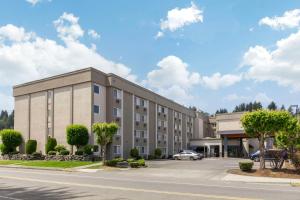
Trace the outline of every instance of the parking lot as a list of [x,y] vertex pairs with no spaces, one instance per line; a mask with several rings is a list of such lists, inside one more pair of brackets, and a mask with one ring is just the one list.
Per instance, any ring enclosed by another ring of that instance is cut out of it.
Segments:
[[295,200],[299,199],[300,191],[298,187],[292,187],[288,184],[267,184],[240,182],[232,182],[223,180],[227,170],[238,167],[237,163],[239,159],[202,159],[204,160],[191,161],[163,160],[146,162],[150,167],[137,169],[121,169],[101,170],[93,173],[53,171],[25,169],[0,168],[0,199],[7,199],[20,200],[26,199],[30,200],[39,199],[77,199],[90,200],[94,199],[117,200],[125,200],[129,199],[136,200],[164,200],[168,199],[177,200],[181,200],[185,199],[192,200],[200,199],[207,200],[217,199],[236,200],[257,200],[261,199],[280,200]]

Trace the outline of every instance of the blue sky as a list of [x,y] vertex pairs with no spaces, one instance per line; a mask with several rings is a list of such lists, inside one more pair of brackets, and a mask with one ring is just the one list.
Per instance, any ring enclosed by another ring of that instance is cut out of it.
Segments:
[[[93,66],[106,72],[113,72],[168,97],[186,105],[193,105],[202,110],[212,113],[221,108],[233,109],[238,103],[259,100],[265,105],[272,100],[281,105],[298,104],[300,95],[300,35],[300,1],[281,1],[241,0],[221,1],[217,0],[197,1],[172,0],[157,1],[104,1],[90,0],[86,1],[42,0],[3,0],[0,10],[0,109],[13,109],[12,85],[89,66]],[[160,31],[160,37],[156,36]]]

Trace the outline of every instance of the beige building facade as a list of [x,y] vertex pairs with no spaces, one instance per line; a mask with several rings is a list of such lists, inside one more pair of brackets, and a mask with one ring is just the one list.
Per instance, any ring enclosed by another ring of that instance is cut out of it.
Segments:
[[[108,148],[108,158],[119,157],[128,158],[132,148],[137,148],[142,156],[154,155],[155,148],[160,148],[164,156],[167,157],[184,149],[189,148],[191,140],[198,137],[202,137],[205,132],[204,124],[205,118],[196,111],[179,104],[118,76],[113,74],[106,74],[93,68],[84,69],[23,84],[14,86],[13,91],[15,99],[15,129],[21,132],[25,142],[29,139],[35,139],[38,143],[38,151],[45,152],[45,145],[48,137],[55,137],[58,143],[68,146],[66,142],[66,127],[71,124],[83,124],[88,128],[90,136],[89,144],[96,145],[95,137],[91,129],[93,123],[98,122],[115,122],[119,124],[119,129],[113,140],[112,144]],[[21,147],[21,151],[25,150]]]

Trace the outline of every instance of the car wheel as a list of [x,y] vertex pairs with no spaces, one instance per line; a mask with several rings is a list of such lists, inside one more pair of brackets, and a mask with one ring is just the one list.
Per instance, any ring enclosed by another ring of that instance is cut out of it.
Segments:
[[178,157],[174,157],[174,160],[179,160],[179,158]]
[[190,157],[190,160],[194,160],[194,157]]

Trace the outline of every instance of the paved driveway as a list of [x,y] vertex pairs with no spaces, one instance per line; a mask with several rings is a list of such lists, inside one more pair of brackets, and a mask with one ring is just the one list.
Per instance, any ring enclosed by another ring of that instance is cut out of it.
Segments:
[[300,192],[299,188],[293,187],[287,184],[282,185],[276,184],[263,184],[239,182],[231,182],[222,180],[227,169],[237,167],[237,159],[206,159],[199,161],[149,161],[149,168],[125,170],[99,171],[95,173],[69,172],[62,172],[39,170],[11,169],[7,168],[0,168],[0,199],[21,200],[37,200],[41,199],[46,200],[59,199],[102,200],[166,200],[170,199],[175,200],[216,200],[220,199],[231,200],[257,200],[261,199],[274,200],[299,200]]

